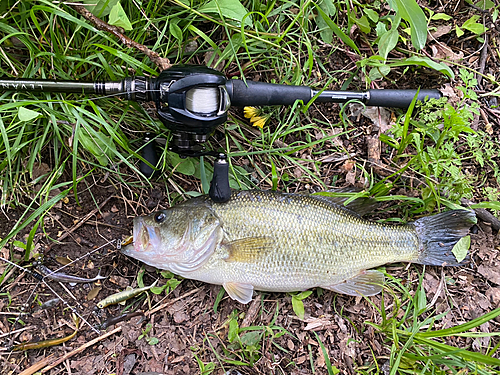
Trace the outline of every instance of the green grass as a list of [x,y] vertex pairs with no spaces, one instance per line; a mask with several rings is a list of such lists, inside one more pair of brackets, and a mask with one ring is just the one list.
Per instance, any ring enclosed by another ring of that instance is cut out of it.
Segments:
[[[459,340],[464,346],[447,345],[444,341],[448,338],[464,338],[493,337],[498,336],[497,332],[486,333],[476,332],[476,328],[500,315],[500,309],[495,309],[484,315],[468,322],[443,329],[434,328],[450,310],[438,314],[427,299],[422,282],[424,274],[421,274],[414,293],[397,279],[388,274],[386,275],[393,281],[389,284],[395,288],[388,287],[382,296],[380,306],[376,306],[368,300],[380,315],[381,319],[380,323],[366,322],[383,335],[385,344],[390,346],[390,374],[405,373],[446,373],[451,370],[453,374],[462,369],[466,368],[473,373],[482,374],[497,373],[496,370],[500,364],[500,360],[494,356],[498,347],[489,348],[484,354],[472,351],[464,344],[466,340]],[[387,312],[388,300],[393,308]]]
[[[471,124],[479,104],[472,69],[451,67],[422,55],[422,30],[438,26],[439,16],[424,9],[424,25],[418,11],[384,14],[376,3],[337,1],[244,1],[245,13],[231,12],[225,5],[213,6],[207,1],[143,1],[139,10],[137,2],[121,0],[121,4],[132,25],[132,30],[125,32],[128,37],[149,47],[173,63],[208,64],[238,77],[260,75],[262,80],[278,83],[363,90],[369,88],[372,80],[393,84],[416,75],[441,74],[443,79],[456,75],[464,95],[461,101],[453,105],[442,100],[419,106],[407,113],[397,112],[396,124],[380,138],[387,146],[382,156],[389,162],[390,174],[386,179],[373,173],[362,154],[354,156],[357,183],[366,186],[365,194],[393,205],[402,221],[460,203],[461,197],[473,198],[485,207],[498,210],[497,194],[500,181],[498,146],[485,132],[471,130]],[[92,98],[79,95],[16,93],[2,92],[0,97],[0,206],[4,211],[17,206],[25,211],[0,242],[0,248],[18,239],[21,232],[30,229],[26,247],[26,261],[30,256],[34,233],[51,207],[71,193],[78,198],[77,189],[85,177],[107,173],[113,182],[139,188],[150,183],[138,170],[144,133],[150,132],[169,141],[169,131],[142,106],[113,98]],[[324,190],[344,180],[345,176],[322,159],[331,155],[348,158],[365,134],[342,111],[340,116],[321,113],[326,108],[311,104],[307,111],[299,103],[289,108],[263,108],[270,118],[264,129],[252,128],[239,110],[233,110],[224,129],[208,142],[207,148],[226,151],[231,158],[231,187],[239,189],[259,188],[298,191],[314,188]],[[159,71],[144,55],[123,45],[115,38],[91,25],[68,6],[47,1],[8,1],[0,4],[0,76],[78,80],[118,80],[131,75],[155,75]],[[393,280],[393,289],[388,289],[395,306],[390,314],[382,306],[374,306],[382,322],[368,322],[379,332],[390,352],[391,373],[445,373],[446,367],[456,374],[461,365],[478,374],[494,373],[496,346],[482,354],[444,344],[447,337],[477,337],[469,330],[493,318],[497,310],[466,324],[442,331],[429,328],[437,318],[422,302],[421,286],[417,286],[415,295],[397,280]],[[239,329],[237,313],[229,318],[229,337],[223,339],[226,350],[215,365],[205,361],[202,354],[196,359],[202,373],[212,373],[214,367],[237,362],[252,365],[261,357],[264,344],[282,350],[273,339],[289,332],[273,324]],[[159,167],[171,202],[207,191],[212,172],[210,160],[189,159],[182,161],[169,151],[162,151]],[[184,191],[183,178],[203,181],[203,192]],[[375,373],[378,365],[374,358],[374,365],[359,369],[360,373]],[[400,188],[412,192],[411,198],[395,194]],[[486,76],[487,80],[498,90],[498,78]],[[395,59],[391,52],[396,48],[406,59]],[[469,174],[463,165],[473,165],[477,173]],[[24,109],[29,109],[34,117],[26,121]],[[328,373],[335,373],[335,367],[328,360]],[[349,30],[359,30],[359,38],[353,38]],[[473,28],[466,36],[481,37]],[[404,317],[398,317],[405,304]],[[327,345],[318,338],[323,350]],[[412,29],[411,38],[404,30]],[[403,45],[399,36],[409,41]]]

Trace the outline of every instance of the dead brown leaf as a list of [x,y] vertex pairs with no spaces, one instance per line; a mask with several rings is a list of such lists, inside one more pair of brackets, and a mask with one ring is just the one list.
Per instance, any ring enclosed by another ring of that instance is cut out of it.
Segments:
[[452,27],[451,23],[446,25],[441,25],[436,28],[437,29],[433,31],[428,33],[428,38],[427,40],[429,41],[437,39],[442,36],[447,34],[451,31]]
[[488,280],[498,285],[500,285],[500,271],[497,267],[493,267],[489,265],[486,265],[482,264],[478,267],[477,272],[483,276]]
[[464,58],[464,54],[461,50],[457,55],[452,49],[445,45],[441,44],[435,44],[430,46],[433,53],[433,57],[437,59],[449,60],[450,61],[456,62],[461,60]]

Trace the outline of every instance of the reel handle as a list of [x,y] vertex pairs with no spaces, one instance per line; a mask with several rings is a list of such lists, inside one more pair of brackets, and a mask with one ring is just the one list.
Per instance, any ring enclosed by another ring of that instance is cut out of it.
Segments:
[[214,163],[214,172],[210,186],[209,195],[212,200],[217,203],[222,203],[227,202],[230,198],[231,194],[231,190],[229,184],[229,165],[226,154],[220,153]]
[[[142,157],[152,165],[157,166],[159,159],[156,151],[156,147],[154,139],[151,139],[148,133],[145,138],[146,143],[142,149]],[[148,178],[152,177],[156,171],[148,165],[148,164],[141,160],[140,163],[140,171]]]

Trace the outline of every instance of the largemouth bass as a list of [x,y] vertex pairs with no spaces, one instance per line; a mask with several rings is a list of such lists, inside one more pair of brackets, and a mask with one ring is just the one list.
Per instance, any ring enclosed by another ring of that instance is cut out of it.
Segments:
[[428,265],[455,266],[459,265],[451,250],[456,242],[468,233],[470,226],[476,222],[474,211],[454,210],[423,218],[406,225],[385,225],[363,219],[357,214],[325,197],[264,191],[242,191],[233,193],[227,203],[214,203],[209,197],[199,197],[150,215],[134,219],[134,243],[122,249],[123,253],[158,268],[168,270],[183,277],[224,286],[230,297],[242,303],[250,303],[254,290],[277,292],[300,291],[315,287],[320,287],[348,295],[375,295],[381,291],[384,280],[384,274],[371,268],[394,262],[411,262]]

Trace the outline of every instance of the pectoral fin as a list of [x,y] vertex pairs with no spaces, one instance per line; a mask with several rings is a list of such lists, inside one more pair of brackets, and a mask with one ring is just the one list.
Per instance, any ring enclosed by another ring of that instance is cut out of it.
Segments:
[[263,237],[252,237],[244,238],[232,241],[226,244],[225,245],[228,250],[229,255],[225,260],[228,262],[240,262],[249,263],[257,261],[275,248],[275,240],[271,237],[261,236]]
[[381,272],[374,270],[368,270],[342,283],[331,286],[325,287],[324,288],[343,294],[354,296],[370,296],[375,295],[381,292],[384,282],[384,276]]
[[228,282],[223,284],[224,288],[231,298],[243,304],[249,303],[252,299],[254,289],[252,285],[243,283]]

